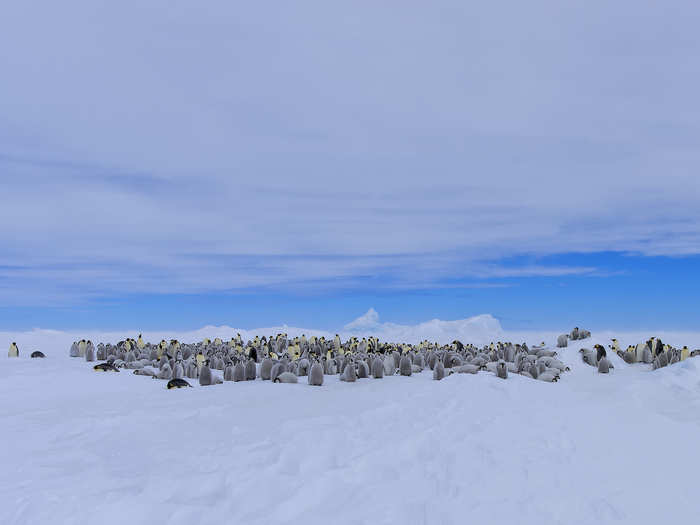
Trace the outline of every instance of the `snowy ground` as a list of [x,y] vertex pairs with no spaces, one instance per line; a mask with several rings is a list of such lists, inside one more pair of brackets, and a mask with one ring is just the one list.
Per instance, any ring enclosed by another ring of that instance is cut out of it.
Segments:
[[[69,359],[63,333],[18,334],[22,358],[0,360],[0,418],[2,422],[0,456],[0,524],[135,524],[158,523],[344,524],[587,523],[694,523],[700,515],[700,499],[696,497],[700,457],[700,356],[655,372],[643,366],[627,366],[614,355],[615,371],[608,377],[579,362],[577,343],[561,353],[572,368],[556,385],[512,375],[505,382],[488,373],[453,375],[437,383],[428,372],[408,378],[394,376],[348,384],[328,375],[322,388],[257,381],[169,391],[163,382],[129,373],[97,374],[81,359]],[[621,345],[660,335],[673,344],[700,347],[698,334],[622,334]],[[554,343],[554,334],[499,334],[503,340]],[[596,334],[584,344],[608,343],[610,334]],[[44,360],[27,358],[34,345],[49,356]]]

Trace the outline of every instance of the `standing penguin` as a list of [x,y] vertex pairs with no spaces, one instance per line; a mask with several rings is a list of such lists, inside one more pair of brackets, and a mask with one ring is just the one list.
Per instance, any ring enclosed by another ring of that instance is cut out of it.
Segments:
[[442,361],[438,361],[435,366],[433,370],[433,379],[436,380],[440,380],[444,378],[445,376],[445,369],[444,365]]
[[85,355],[85,359],[87,362],[91,362],[96,360],[95,349],[94,345],[90,342],[86,345]]
[[248,380],[255,380],[257,374],[256,365],[254,360],[251,359],[246,362],[245,367],[245,379]]
[[349,362],[345,367],[340,377],[340,381],[351,382],[356,382],[357,376],[354,362]]
[[502,379],[507,379],[508,375],[508,371],[507,368],[506,363],[504,360],[500,360],[497,362],[496,369],[496,376]]
[[412,364],[408,356],[404,355],[400,357],[399,368],[400,375],[405,376],[411,376],[412,372]]
[[308,375],[308,384],[314,386],[322,386],[324,377],[323,368],[321,364],[315,361],[312,365]]
[[606,374],[611,370],[609,369],[614,368],[610,361],[606,358],[608,357],[603,356],[598,362],[598,372]]
[[71,346],[70,351],[69,353],[70,357],[79,357],[79,352],[78,343],[76,340]]
[[19,350],[17,345],[16,342],[12,342],[10,345],[8,352],[8,357],[19,357]]
[[[375,357],[372,363],[371,372],[374,379],[383,378],[384,374],[384,365],[382,361],[379,357]],[[392,362],[393,364],[393,359]]]
[[245,381],[246,377],[245,372],[245,366],[241,361],[235,364],[233,372],[233,381],[238,382]]

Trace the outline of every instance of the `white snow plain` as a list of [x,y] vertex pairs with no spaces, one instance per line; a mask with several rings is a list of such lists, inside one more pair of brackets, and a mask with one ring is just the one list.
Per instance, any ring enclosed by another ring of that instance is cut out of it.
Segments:
[[[623,348],[655,335],[676,346],[700,347],[700,333],[598,333],[559,352],[571,369],[556,383],[546,383],[511,374],[504,382],[490,373],[456,374],[435,382],[430,371],[408,377],[395,376],[345,383],[326,375],[323,387],[310,387],[302,377],[298,384],[272,384],[263,380],[219,385],[167,391],[164,381],[134,375],[129,371],[96,374],[84,359],[68,357],[70,342],[81,337],[110,343],[139,333],[71,333],[37,330],[25,333],[0,333],[5,349],[13,339],[20,346],[21,358],[0,360],[0,436],[0,524],[188,524],[230,523],[253,524],[432,524],[511,523],[515,524],[694,523],[700,515],[700,498],[695,498],[700,461],[700,356],[654,372],[644,365],[627,365],[613,354],[614,372],[605,376],[580,361],[578,349],[618,337]],[[460,322],[433,321],[414,327],[356,325],[350,329],[423,338],[481,343],[488,339],[555,345],[557,333],[507,333],[489,315]],[[188,342],[207,337],[276,333],[280,327],[250,331],[208,327],[192,333],[143,334],[150,342],[172,337]],[[47,359],[29,359],[34,349],[45,352]],[[297,329],[282,327],[293,337]]]

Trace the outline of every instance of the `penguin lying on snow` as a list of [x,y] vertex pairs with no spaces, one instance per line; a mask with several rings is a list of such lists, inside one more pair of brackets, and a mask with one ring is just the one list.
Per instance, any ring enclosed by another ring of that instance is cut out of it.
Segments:
[[106,372],[119,372],[119,369],[113,365],[109,363],[103,363],[93,366],[93,370],[97,371]]
[[33,351],[30,357],[33,358],[45,358],[46,356],[40,351]]
[[174,378],[169,381],[166,386],[167,389],[175,389],[191,387],[191,386],[186,380],[179,378]]
[[299,382],[296,375],[290,372],[285,371],[280,374],[274,379],[273,383],[285,383],[290,384]]

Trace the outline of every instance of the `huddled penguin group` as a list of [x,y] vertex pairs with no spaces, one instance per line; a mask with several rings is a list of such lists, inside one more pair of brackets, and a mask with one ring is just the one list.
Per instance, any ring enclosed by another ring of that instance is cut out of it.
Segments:
[[127,339],[114,344],[99,343],[96,348],[90,340],[74,341],[68,355],[91,361],[104,361],[93,367],[95,371],[116,372],[123,368],[133,370],[134,374],[168,381],[167,388],[173,389],[191,386],[189,380],[197,380],[200,386],[210,386],[226,382],[267,381],[274,383],[296,383],[305,376],[309,386],[323,386],[330,376],[337,376],[339,381],[353,383],[367,379],[379,379],[393,375],[409,377],[429,369],[434,380],[441,380],[454,373],[475,374],[486,371],[501,379],[507,379],[511,373],[546,382],[556,382],[568,368],[544,343],[530,347],[526,344],[499,342],[480,347],[458,341],[445,345],[424,341],[418,344],[385,343],[374,337],[362,338],[353,337],[344,342],[337,336],[333,339],[300,336],[290,339],[284,332],[275,336],[255,338],[244,342],[239,334],[226,343],[219,338],[188,344],[173,340],[153,344],[144,341],[141,335],[136,339]]
[[568,346],[568,340],[581,340],[586,339],[591,337],[591,332],[587,330],[581,329],[576,327],[568,334],[563,334],[557,337],[557,348],[564,348]]
[[626,350],[622,350],[617,339],[612,339],[612,344],[608,347],[615,352],[625,363],[630,364],[642,363],[650,365],[653,370],[665,367],[685,360],[700,355],[700,350],[691,350],[686,346],[680,349],[674,347],[663,343],[660,338],[652,337],[648,341],[635,345],[630,345]]

